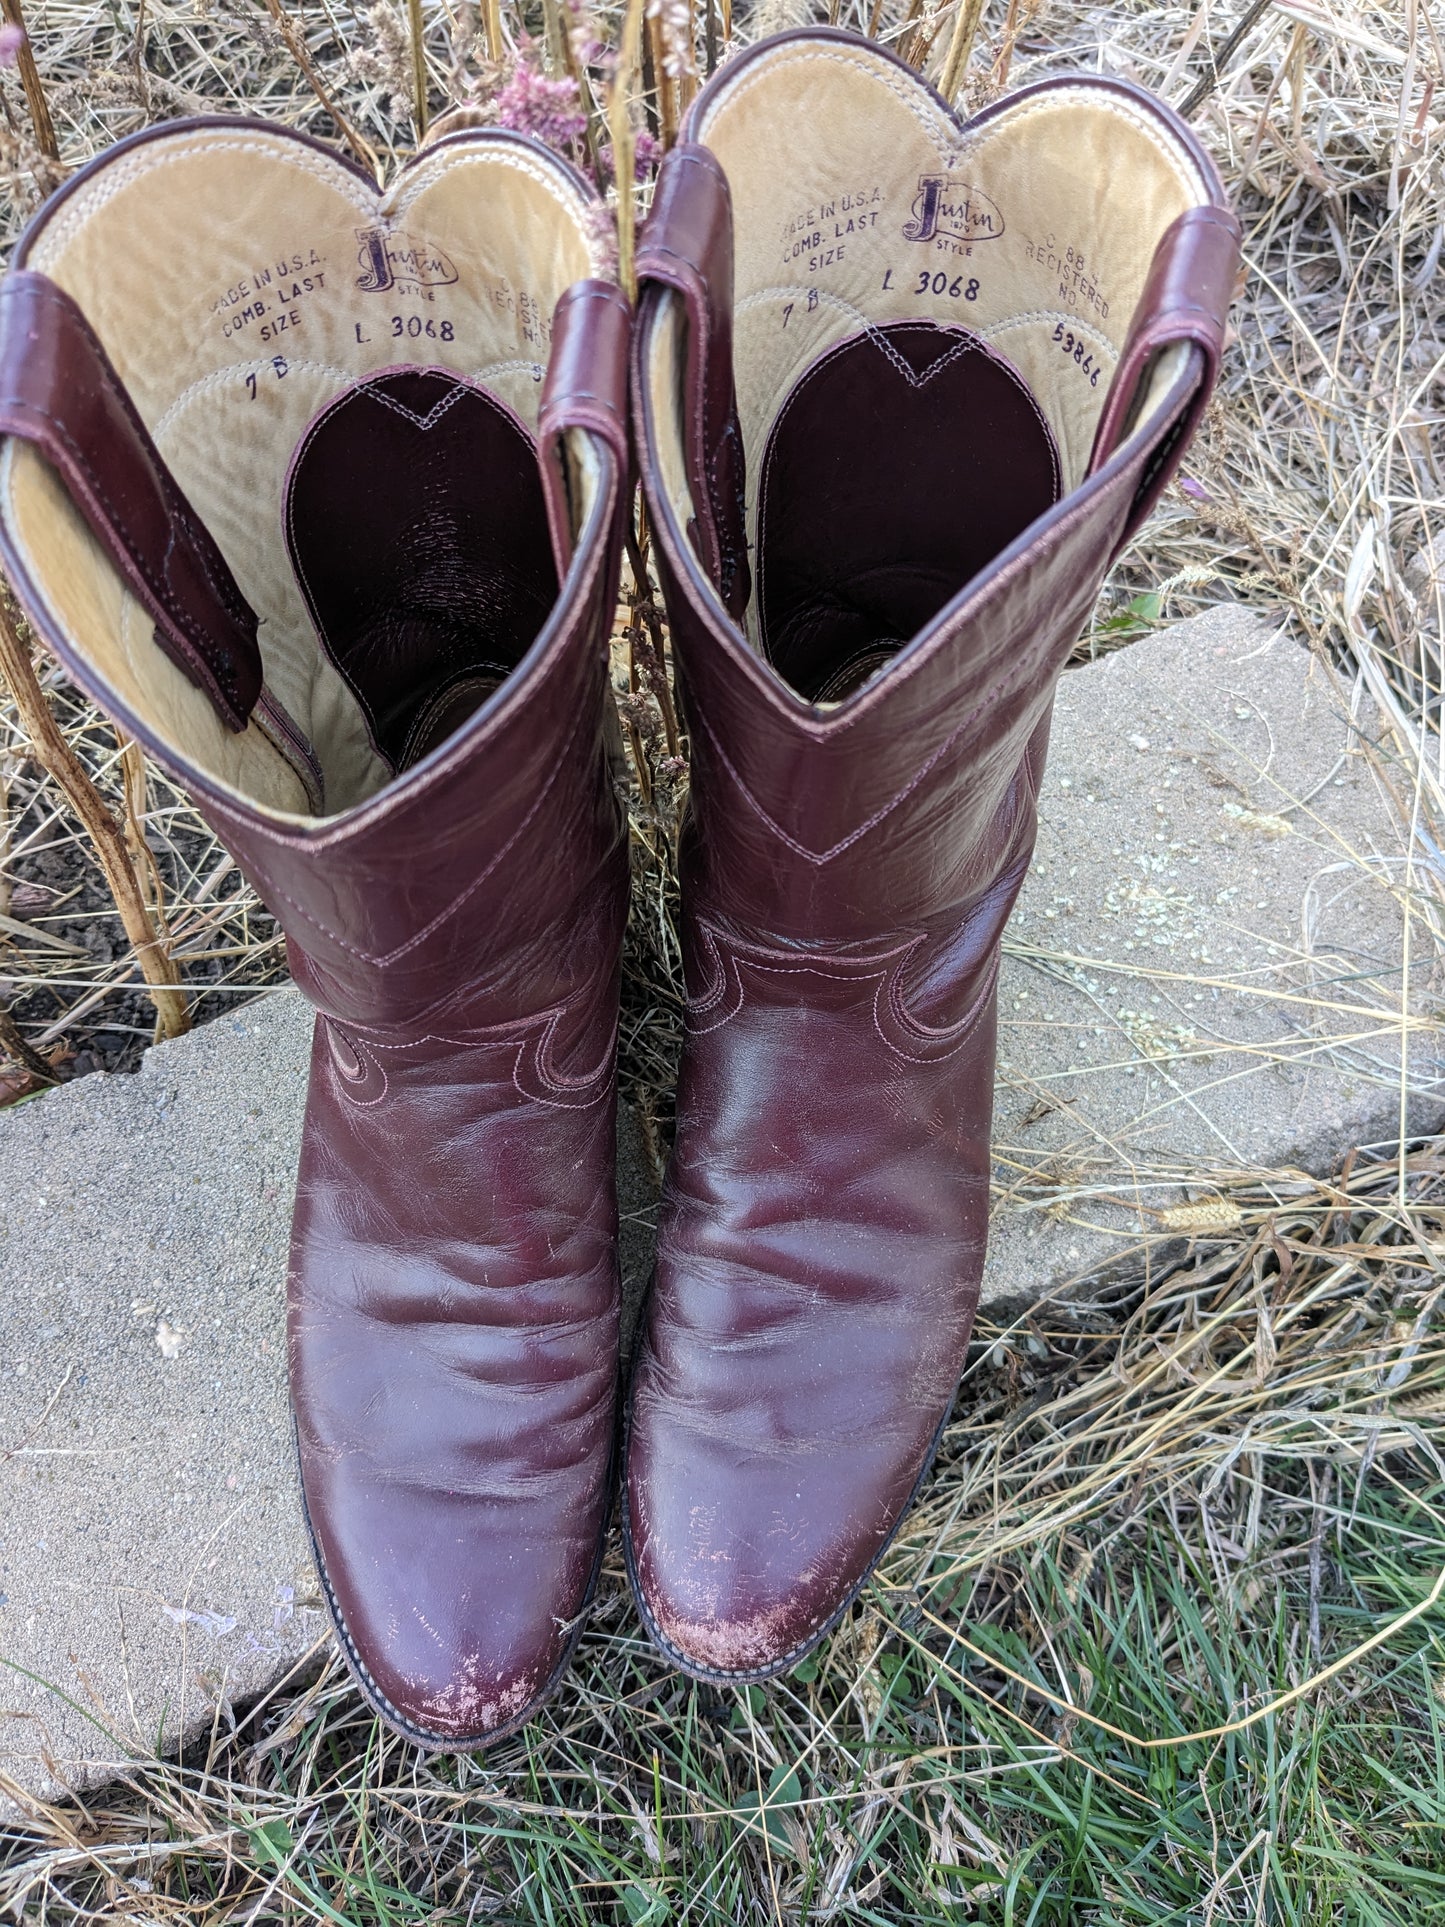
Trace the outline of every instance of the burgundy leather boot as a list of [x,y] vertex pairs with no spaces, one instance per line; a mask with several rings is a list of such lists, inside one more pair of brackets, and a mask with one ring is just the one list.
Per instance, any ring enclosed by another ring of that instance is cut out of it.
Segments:
[[463,133],[424,152],[384,194],[330,151],[279,127],[232,119],[171,123],[115,147],[53,197],[28,229],[0,299],[0,545],[31,620],[81,684],[189,791],[286,929],[292,974],[318,1008],[288,1283],[290,1368],[306,1513],[338,1636],[369,1700],[399,1732],[428,1747],[469,1748],[514,1730],[564,1669],[587,1608],[607,1521],[617,1382],[613,1048],[627,879],[624,825],[610,777],[606,659],[625,497],[628,304],[604,279],[591,191],[546,150],[504,133]]
[[689,1009],[656,1277],[631,1396],[624,1502],[628,1557],[644,1620],[665,1655],[699,1679],[758,1679],[789,1668],[838,1620],[888,1545],[929,1466],[964,1366],[985,1251],[999,940],[1030,859],[1054,687],[1108,568],[1172,475],[1211,390],[1238,259],[1238,232],[1209,159],[1170,111],[1133,87],[1093,77],[1043,81],[960,125],[935,94],[887,52],[840,32],[796,31],[735,58],[701,94],[663,171],[640,252],[633,425],[672,625],[694,761],[683,875]]

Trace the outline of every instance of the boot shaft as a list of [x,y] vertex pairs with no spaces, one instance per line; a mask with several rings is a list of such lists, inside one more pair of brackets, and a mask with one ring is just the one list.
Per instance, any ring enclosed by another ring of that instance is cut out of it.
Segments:
[[[32,620],[78,680],[191,794],[286,927],[295,972],[316,1000],[365,1024],[413,1023],[476,977],[484,953],[504,1005],[527,972],[560,993],[616,941],[625,835],[608,770],[606,662],[625,482],[626,301],[602,280],[596,197],[561,161],[526,140],[495,132],[454,135],[421,154],[383,194],[340,157],[286,129],[231,119],[171,124],[112,149],[48,202],[26,233],[0,303],[3,384],[0,543]],[[570,963],[555,935],[572,930]]]
[[1210,393],[1237,259],[1237,233],[1212,166],[1182,124],[1138,89],[1093,78],[1042,82],[963,125],[893,57],[846,34],[802,30],[740,55],[700,96],[665,173],[638,255],[642,299],[634,358],[635,436],[664,572],[693,741],[693,848],[699,900],[741,925],[799,941],[847,944],[967,909],[1028,853],[1054,686],[1112,561],[1165,486]]

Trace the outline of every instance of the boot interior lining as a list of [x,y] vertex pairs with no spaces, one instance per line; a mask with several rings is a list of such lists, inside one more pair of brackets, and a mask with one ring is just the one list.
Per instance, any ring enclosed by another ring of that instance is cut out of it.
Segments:
[[[743,622],[750,640],[810,700],[838,700],[836,675],[817,676],[816,648],[801,679],[779,657],[769,594],[779,536],[799,515],[812,522],[815,547],[827,542],[827,516],[800,500],[807,488],[828,499],[888,436],[924,438],[936,446],[912,466],[893,449],[874,488],[874,520],[937,533],[939,488],[950,494],[961,535],[948,582],[939,581],[929,614],[936,613],[988,559],[982,524],[993,525],[993,553],[1084,479],[1103,402],[1159,240],[1179,213],[1212,197],[1194,156],[1138,101],[1086,78],[1031,94],[963,134],[938,103],[884,55],[869,47],[800,39],[758,54],[706,104],[692,135],[713,150],[730,181],[735,231],[735,364],[740,422],[748,466],[747,533],[755,589]],[[988,445],[990,419],[967,380],[935,386],[933,422],[902,383],[888,396],[889,342],[904,323],[925,364],[924,333],[936,332],[936,358],[963,339],[1008,368],[1037,403],[1044,433],[1021,412],[1005,444]],[[856,345],[853,397],[838,383],[833,410],[842,432],[813,437],[818,452],[811,476],[802,446],[787,466],[800,504],[794,517],[762,483],[801,378],[846,343]],[[692,514],[677,429],[683,314],[668,301],[648,372],[661,439],[658,454],[680,529]],[[1011,489],[1014,527],[1004,528],[997,514],[1000,476],[1020,451],[1031,486]],[[898,647],[921,627],[919,595],[898,599]],[[1144,410],[1157,405],[1186,350],[1161,358]],[[926,534],[902,560],[936,574],[938,543]],[[861,511],[836,523],[838,547],[868,536]],[[1038,483],[1046,443],[1057,455],[1057,487],[1051,494]],[[939,444],[952,436],[978,459],[940,464]]]
[[[258,617],[267,688],[312,744],[330,812],[361,802],[389,779],[395,752],[381,753],[354,689],[321,646],[282,531],[288,467],[309,426],[346,388],[385,369],[446,370],[481,389],[534,440],[555,304],[568,285],[606,269],[590,232],[591,203],[566,170],[530,148],[480,135],[449,141],[426,153],[382,195],[329,154],[260,127],[180,123],[142,141],[77,185],[33,236],[26,262],[70,293],[98,333],[164,457],[214,537]],[[259,722],[233,734],[155,644],[149,615],[127,592],[48,467],[25,443],[9,442],[0,467],[0,509],[35,587],[108,689],[185,759],[266,809],[306,816],[313,809],[298,771]],[[406,483],[380,459],[356,484],[376,494]],[[570,451],[582,491],[596,489],[596,468]],[[479,643],[473,670],[493,654]]]
[[441,370],[403,369],[345,388],[307,428],[291,462],[284,496],[287,547],[324,653],[351,689],[366,718],[369,739],[391,772],[404,770],[462,723],[520,661],[548,618],[558,587],[535,441],[519,419],[486,389]]

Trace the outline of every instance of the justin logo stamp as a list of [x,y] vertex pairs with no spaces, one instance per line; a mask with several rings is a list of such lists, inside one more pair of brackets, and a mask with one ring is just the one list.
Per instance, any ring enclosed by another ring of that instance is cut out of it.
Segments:
[[918,193],[912,204],[912,219],[904,224],[902,231],[905,240],[927,243],[941,236],[969,244],[995,239],[1003,234],[1005,226],[1003,216],[994,202],[970,184],[942,174],[920,176]]
[[355,281],[360,291],[382,293],[398,288],[411,288],[423,292],[429,300],[435,288],[457,283],[459,273],[444,252],[401,231],[374,226],[356,230],[359,244],[358,260],[364,272]]

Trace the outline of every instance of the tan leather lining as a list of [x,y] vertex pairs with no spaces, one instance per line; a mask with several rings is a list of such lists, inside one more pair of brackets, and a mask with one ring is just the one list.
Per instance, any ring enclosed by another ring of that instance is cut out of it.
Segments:
[[[332,812],[361,800],[387,779],[354,699],[319,650],[280,535],[282,487],[291,453],[314,414],[356,377],[398,364],[442,366],[488,386],[535,431],[554,306],[569,284],[603,270],[583,192],[560,165],[514,143],[453,141],[426,154],[381,196],[327,154],[259,128],[179,125],[132,148],[77,187],[33,241],[27,263],[71,293],[97,331],[167,462],[207,525],[258,615],[267,686],[316,747]],[[265,807],[306,815],[311,807],[293,767],[256,725],[234,736],[152,642],[149,618],[125,591],[42,460],[13,444],[0,467],[0,508],[37,588],[106,683],[182,756]]]
[[[1083,479],[1108,386],[1160,238],[1181,211],[1210,200],[1209,186],[1191,155],[1145,109],[1117,91],[1084,79],[1026,97],[963,134],[938,103],[893,62],[867,47],[785,41],[751,60],[734,85],[724,85],[691,131],[716,154],[730,182],[735,220],[735,363],[740,420],[749,462],[748,537],[756,551],[757,460],[780,408],[802,372],[838,341],[878,324],[913,318],[969,328],[1013,361],[1037,398],[1058,443],[1066,493]],[[679,315],[658,330],[650,376],[656,401],[677,382]],[[659,454],[681,521],[690,514],[681,452],[672,439],[677,410],[658,407],[666,428]]]

